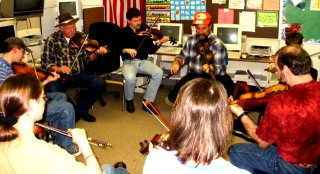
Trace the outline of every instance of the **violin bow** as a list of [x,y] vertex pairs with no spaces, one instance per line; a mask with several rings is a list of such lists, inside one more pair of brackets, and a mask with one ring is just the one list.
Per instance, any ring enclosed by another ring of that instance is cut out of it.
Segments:
[[70,68],[72,70],[75,65],[76,61],[78,61],[78,58],[81,52],[81,51],[84,47],[84,46],[88,39],[89,34],[86,35],[88,36],[86,36],[84,41],[81,46],[77,54],[75,59],[72,64]]
[[[163,116],[157,108],[148,100],[144,101],[142,101],[143,104],[156,119],[162,124],[167,131],[170,131],[170,127],[171,127],[169,123]],[[153,110],[152,110],[148,107],[150,106]],[[153,112],[154,110],[156,113],[156,114]]]
[[247,73],[248,75],[252,80],[254,84],[258,87],[259,91],[263,91],[263,89],[257,81],[249,69],[247,69]]
[[[147,34],[148,33],[151,31],[152,27],[156,26],[155,25],[158,21],[160,17],[160,13],[159,15],[152,25],[149,26],[151,27],[147,30]],[[145,40],[147,36],[145,35],[143,39],[137,49],[137,53],[138,51],[142,45]]]
[[[71,138],[72,136],[65,131],[52,127],[39,123],[36,123],[34,124],[45,129],[53,131],[60,134]],[[88,139],[89,143],[96,146],[101,148],[105,148],[107,146],[112,147],[111,143],[98,140],[90,138],[91,137],[86,138]]]
[[32,50],[30,53],[31,54],[31,58],[33,65],[33,66],[35,73],[37,79],[39,80],[39,78],[37,73],[36,64],[35,66],[35,61]]

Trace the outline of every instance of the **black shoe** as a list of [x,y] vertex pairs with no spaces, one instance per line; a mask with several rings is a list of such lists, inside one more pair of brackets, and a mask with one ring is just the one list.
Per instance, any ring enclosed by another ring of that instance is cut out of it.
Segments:
[[236,119],[238,120],[234,120],[233,129],[233,135],[237,136],[244,139],[245,140],[252,143],[256,143],[256,141],[251,138],[248,134],[243,125],[240,119]]
[[87,113],[82,112],[81,114],[81,118],[82,117],[84,121],[91,122],[95,122],[96,120],[97,119],[93,116],[86,112]]
[[[147,107],[143,104],[142,105],[142,109],[145,111],[149,111],[150,113],[149,108],[153,114],[158,115],[154,108],[150,105],[147,105]],[[155,107],[155,106],[154,102],[151,102],[154,107]],[[147,100],[143,99],[143,102],[144,102]]]
[[133,100],[128,100],[130,101],[126,100],[126,110],[130,113],[134,113],[135,111],[135,109],[134,105]]
[[120,161],[121,162],[117,162],[114,164],[114,168],[118,168],[121,167],[125,169],[126,169],[126,164],[125,163]]

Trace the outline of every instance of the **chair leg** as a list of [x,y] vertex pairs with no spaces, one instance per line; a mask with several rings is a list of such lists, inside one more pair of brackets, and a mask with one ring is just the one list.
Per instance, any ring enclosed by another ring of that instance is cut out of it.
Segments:
[[106,102],[105,102],[103,97],[101,95],[100,98],[99,96],[100,106],[104,107],[105,105],[106,107]]
[[125,97],[125,92],[124,87],[125,81],[123,78],[122,92],[122,111],[125,111],[125,104],[126,106]]
[[95,116],[94,109],[94,103],[91,107],[92,115]]

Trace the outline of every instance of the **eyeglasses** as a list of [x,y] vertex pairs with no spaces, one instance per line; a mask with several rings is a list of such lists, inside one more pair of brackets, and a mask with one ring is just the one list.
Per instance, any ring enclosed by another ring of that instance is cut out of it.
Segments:
[[46,96],[44,96],[42,97],[45,102],[48,101],[49,98]]
[[31,52],[25,51],[24,50],[24,55],[29,55],[30,53]]

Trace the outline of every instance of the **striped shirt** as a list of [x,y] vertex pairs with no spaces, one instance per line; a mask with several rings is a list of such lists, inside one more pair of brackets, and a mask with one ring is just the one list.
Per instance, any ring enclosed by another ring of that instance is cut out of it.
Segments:
[[[226,73],[227,57],[227,50],[222,40],[218,38],[214,35],[209,35],[208,38],[213,44],[209,48],[212,52],[214,56],[213,62],[208,62],[211,63],[216,69],[216,75],[225,75]],[[200,72],[199,68],[200,68],[202,72],[202,68],[200,61],[200,57],[197,52],[195,48],[195,46],[199,40],[199,38],[195,35],[193,35],[189,37],[180,53],[176,56],[183,59],[183,62],[188,62],[189,64],[189,70],[191,71]]]
[[[61,31],[57,31],[48,37],[45,43],[41,60],[41,65],[49,70],[50,70],[50,67],[55,66],[59,66],[59,67],[63,65],[67,66],[72,69],[71,70],[72,74],[77,74],[84,70],[85,66],[85,65],[89,60],[90,62],[89,54],[83,49],[79,55],[77,61],[73,61],[76,59],[78,52],[81,48],[73,48],[69,47],[69,43],[68,42],[64,37]],[[74,66],[72,66],[74,62],[75,62]]]
[[12,68],[11,64],[4,59],[2,58],[0,58],[0,83],[1,85],[4,81],[6,79],[14,74],[12,70]]

